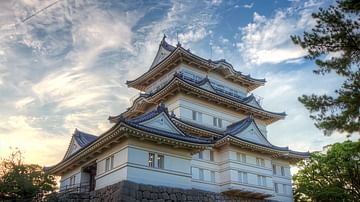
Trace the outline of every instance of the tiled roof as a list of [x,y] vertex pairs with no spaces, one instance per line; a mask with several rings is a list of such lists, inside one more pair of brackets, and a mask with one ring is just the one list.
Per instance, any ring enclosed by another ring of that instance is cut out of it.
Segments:
[[74,135],[74,137],[76,141],[79,145],[81,147],[83,147],[89,144],[94,141],[98,137],[94,135],[93,135],[80,131],[76,129]]
[[[224,66],[229,69],[229,71],[233,74],[241,77],[249,81],[255,82],[263,84],[267,81],[264,79],[257,79],[250,76],[250,74],[246,75],[239,71],[235,70],[233,66],[224,59],[217,60],[205,59],[192,53],[188,50],[186,50],[180,46],[178,46],[179,48],[176,47],[169,44],[168,44],[165,39],[166,38],[165,34],[162,40],[159,45],[159,48],[163,48],[167,51],[168,51],[167,57],[176,52],[174,51],[177,50],[184,51],[194,58],[198,59],[202,61],[206,61],[206,63],[211,64],[216,68],[220,66]],[[147,71],[137,78],[133,80],[130,80],[126,81],[126,84],[129,85],[134,82],[138,80],[150,72],[158,66],[161,62],[165,60],[165,58],[155,64],[153,63],[148,71]]]
[[[307,156],[310,154],[307,152],[298,152],[290,150],[289,149],[288,147],[281,147],[271,144],[265,137],[266,141],[270,144],[266,145],[262,144],[244,139],[240,137],[239,137],[235,135],[243,131],[248,127],[249,127],[251,123],[254,123],[256,127],[258,127],[252,116],[251,115],[246,118],[234,123],[230,125],[223,131],[209,127],[207,127],[203,125],[190,122],[186,121],[184,121],[175,117],[172,119],[175,119],[188,125],[204,130],[214,133],[222,135],[222,137],[215,140],[214,139],[215,142],[229,136],[236,139],[258,145],[281,151],[287,151],[292,154],[303,156]],[[259,129],[260,133],[262,132]]]
[[167,109],[163,103],[162,103],[154,110],[143,114],[143,115],[136,117],[132,119],[127,119],[123,120],[124,122],[125,123],[135,128],[160,135],[166,137],[172,138],[184,141],[203,144],[212,144],[213,140],[210,138],[203,138],[189,134],[183,133],[181,134],[167,131],[143,125],[140,123],[150,120],[158,115],[162,113],[171,121],[172,121]]
[[[215,91],[210,93],[214,93],[223,97],[225,97],[234,101],[242,103],[261,110],[265,112],[266,112],[281,116],[286,116],[286,113],[284,112],[278,113],[265,110],[258,104],[258,106],[254,106],[249,104],[252,100],[255,100],[256,104],[257,102],[254,95],[252,94],[248,96],[243,98],[239,98],[232,96],[228,95],[217,90],[213,87],[210,81],[207,77],[204,78],[200,81],[196,82],[187,80],[183,77],[181,73],[175,73],[173,79],[170,79],[167,84],[164,85],[160,88],[155,91],[150,93],[146,93],[140,94],[140,97],[144,97],[146,98],[150,97],[155,94],[161,91],[162,91],[163,88],[167,86],[168,83],[171,83],[174,79],[175,78],[177,78],[196,87],[202,88],[201,87],[201,86],[208,82],[214,90]],[[208,91],[207,89],[203,88],[201,89]]]
[[160,44],[160,46],[167,50],[168,51],[172,52],[173,51],[177,48],[167,43],[165,39],[166,38],[165,34]]

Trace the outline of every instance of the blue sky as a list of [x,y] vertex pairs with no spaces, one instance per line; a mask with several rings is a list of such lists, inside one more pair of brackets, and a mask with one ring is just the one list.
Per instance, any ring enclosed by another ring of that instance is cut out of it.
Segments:
[[318,93],[331,93],[342,81],[334,75],[324,77],[313,75],[314,63],[302,59],[305,52],[291,43],[289,35],[300,34],[315,24],[310,15],[320,7],[325,7],[333,2],[325,0],[291,1],[282,0],[274,1],[223,1],[219,0],[205,1],[139,1],[61,0],[47,9],[26,21],[22,22],[28,16],[54,2],[47,0],[0,1],[0,157],[6,156],[10,151],[10,147],[16,147],[25,152],[25,161],[46,165],[54,164],[62,158],[75,128],[87,132],[98,135],[105,131],[111,126],[106,119],[110,115],[118,115],[130,106],[131,98],[137,95],[137,91],[126,87],[125,81],[134,79],[149,68],[164,33],[169,43],[176,44],[178,38],[184,47],[205,58],[219,59],[224,58],[240,71],[258,78],[266,78],[267,82],[265,86],[258,89],[253,93],[264,98],[262,102],[265,109],[277,112],[285,111],[288,115],[286,119],[268,126],[268,138],[274,145],[287,146],[294,150],[307,151],[319,150],[327,144],[344,140],[344,135],[336,133],[330,137],[324,137],[321,132],[314,127],[305,108],[296,99],[302,94]]

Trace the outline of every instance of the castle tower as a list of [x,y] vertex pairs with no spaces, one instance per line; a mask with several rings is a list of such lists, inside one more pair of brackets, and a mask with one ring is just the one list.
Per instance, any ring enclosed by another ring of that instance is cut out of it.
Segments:
[[208,60],[196,55],[185,49],[179,43],[176,47],[167,43],[164,37],[160,43],[158,51],[148,71],[137,78],[127,82],[128,87],[138,89],[140,94],[126,111],[117,116],[108,117],[114,126],[96,138],[76,130],[64,159],[58,164],[51,168],[51,172],[62,177],[61,186],[63,190],[76,184],[90,181],[92,189],[96,190],[123,180],[127,180],[139,183],[191,189],[197,189],[247,198],[262,199],[270,199],[280,201],[292,201],[290,165],[308,157],[309,153],[292,151],[287,147],[278,147],[268,142],[266,126],[284,118],[287,114],[268,111],[261,106],[251,91],[265,84],[265,79],[257,79],[235,70],[232,65],[224,60]]

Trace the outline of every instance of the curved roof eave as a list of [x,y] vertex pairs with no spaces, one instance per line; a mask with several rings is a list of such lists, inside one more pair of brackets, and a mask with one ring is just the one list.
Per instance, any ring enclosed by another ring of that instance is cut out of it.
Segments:
[[223,140],[227,138],[238,140],[242,142],[249,143],[247,144],[252,144],[257,146],[266,148],[267,149],[271,149],[277,151],[284,152],[288,152],[286,153],[291,154],[302,157],[303,158],[307,158],[311,155],[310,154],[309,152],[300,152],[291,150],[287,147],[279,147],[274,145],[268,146],[260,144],[253,142],[248,141],[238,137],[230,135],[227,135],[222,138],[216,141],[220,141]]
[[[182,120],[175,117],[172,118],[175,119],[179,122],[183,123],[183,124],[191,126],[196,128],[199,127],[199,129],[203,130],[223,136],[217,140],[217,141],[229,136],[247,142],[255,144],[262,146],[269,147],[266,145],[260,144],[243,139],[233,135],[229,134],[225,131],[221,131],[212,129],[213,128],[204,127],[200,125],[186,122],[182,121]],[[289,147],[281,147],[274,145],[271,143],[265,138],[265,139],[269,145],[271,145],[272,146],[268,148],[276,149],[284,151],[291,151],[287,148]],[[265,137],[261,132],[254,120],[252,118],[251,122],[250,122],[245,126],[244,127],[242,131],[248,127],[252,122],[254,122],[257,129],[261,134],[264,138]],[[250,118],[249,117],[237,122],[236,122],[230,125],[234,125],[240,123],[241,121],[245,121]],[[229,124],[228,128],[230,126]]]
[[94,141],[84,147],[80,149],[75,153],[69,156],[68,158],[64,159],[55,165],[50,167],[49,170],[50,172],[54,172],[53,170],[57,167],[61,166],[72,160],[78,156],[85,152],[90,152],[91,147],[98,145],[100,143],[108,138],[108,136],[112,134],[117,134],[113,132],[115,132],[123,127],[133,130],[136,130],[141,131],[149,135],[159,136],[157,137],[160,138],[164,138],[169,140],[178,141],[181,143],[185,144],[196,145],[203,147],[213,146],[213,142],[204,140],[201,140],[205,138],[195,138],[187,136],[183,136],[170,134],[168,132],[155,129],[144,126],[140,126],[135,124],[131,124],[125,121],[122,121],[117,123],[107,131],[101,135]]
[[[171,79],[164,85],[156,91],[150,94],[144,94],[135,99],[132,106],[126,111],[121,114],[124,114],[130,110],[135,107],[136,103],[137,102],[142,98],[148,99],[149,98],[160,92],[165,88],[168,86],[177,79],[199,89],[206,91],[209,93],[212,93],[218,96],[225,96],[226,98],[244,105],[251,108],[276,116],[280,117],[280,119],[283,119],[286,115],[286,113],[284,112],[279,113],[277,112],[273,112],[265,110],[262,108],[258,108],[251,105],[250,104],[241,102],[242,101],[237,99],[229,96],[221,95],[217,93],[212,92],[206,89],[200,87],[195,84],[192,83],[185,80],[178,75],[180,74],[174,74],[173,78]],[[114,116],[117,117],[119,116]]]
[[[170,45],[171,47],[176,48],[169,52],[171,53],[154,66],[137,78],[133,80],[129,80],[125,83],[130,87],[134,85],[148,74],[153,71],[154,71],[172,56],[175,55],[176,52],[181,51],[181,53],[186,54],[187,54],[191,57],[193,57],[200,60],[204,63],[208,64],[212,64],[216,68],[217,65],[221,65],[225,66],[229,70],[232,75],[241,77],[243,79],[248,80],[248,81],[257,83],[258,86],[265,85],[263,84],[267,81],[264,79],[258,79],[254,78],[249,75],[245,75],[238,71],[234,69],[232,65],[224,60],[214,61],[210,60],[206,60],[206,59],[194,54],[187,50],[186,50],[180,46],[175,47]],[[161,43],[160,45],[159,49],[161,47]]]

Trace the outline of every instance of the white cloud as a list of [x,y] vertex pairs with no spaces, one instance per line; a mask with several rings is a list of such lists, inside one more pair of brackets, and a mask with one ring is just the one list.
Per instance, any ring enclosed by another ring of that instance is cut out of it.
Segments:
[[34,98],[30,97],[26,97],[22,99],[21,99],[15,103],[15,108],[17,109],[21,109],[25,107],[27,105],[34,101]]
[[[129,6],[118,1],[110,2],[88,1],[62,1],[40,13],[24,23],[20,23],[21,20],[52,2],[47,2],[35,0],[26,0],[10,4],[6,4],[7,12],[0,12],[0,32],[0,93],[8,96],[6,100],[0,106],[3,116],[0,120],[0,157],[5,156],[9,151],[10,146],[17,147],[26,152],[25,157],[31,163],[52,164],[60,160],[67,147],[72,133],[75,127],[95,135],[100,134],[110,128],[107,118],[110,115],[118,115],[130,106],[129,99],[135,95],[137,91],[126,87],[125,82],[134,78],[148,69],[164,32],[169,34],[174,41],[176,29],[185,30],[182,34],[182,43],[199,41],[211,32],[207,29],[212,21],[212,4],[186,4],[176,1],[169,3],[157,4],[154,9],[163,6],[168,10],[158,19],[142,24],[137,22],[147,20],[151,7],[137,7],[133,10],[120,10]],[[38,143],[31,140],[38,140],[42,141],[42,147],[36,147]],[[111,3],[115,5],[117,9],[108,9]],[[214,5],[218,5],[222,1],[213,1]],[[0,102],[5,99],[0,96]]]
[[345,135],[337,133],[329,137],[325,137],[321,131],[314,126],[313,120],[309,118],[309,113],[301,103],[296,99],[303,94],[310,94],[315,92],[318,94],[331,94],[333,93],[328,84],[335,85],[342,83],[340,78],[333,74],[323,77],[314,74],[308,69],[304,70],[297,70],[286,72],[270,72],[266,74],[267,84],[254,92],[264,98],[263,103],[263,107],[268,110],[278,112],[286,111],[287,115],[286,120],[281,120],[268,126],[268,137],[271,142],[278,146],[289,146],[291,150],[302,151],[314,151],[321,150],[323,146],[336,142],[343,141],[346,139]]
[[258,65],[268,63],[272,63],[274,64],[283,62],[288,60],[292,60],[300,58],[304,56],[307,53],[299,47],[293,44],[290,39],[290,35],[298,34],[310,28],[315,23],[310,14],[318,8],[318,4],[310,6],[306,3],[306,7],[302,5],[302,8],[290,8],[276,11],[275,15],[271,19],[254,12],[253,17],[253,22],[248,24],[244,27],[240,28],[242,34],[237,45],[237,46],[245,61],[251,64],[256,64]]
[[179,34],[179,39],[181,43],[196,42],[202,39],[210,33],[203,27],[202,27],[196,30],[190,30],[187,32]]
[[254,3],[250,3],[252,4],[244,4],[243,7],[249,9],[251,9],[254,5]]
[[65,135],[60,134],[60,133],[56,135],[50,134],[40,128],[32,127],[30,123],[33,121],[33,117],[19,116],[11,116],[4,120],[0,120],[0,152],[2,157],[8,156],[11,152],[10,147],[14,148],[16,147],[20,149],[24,154],[25,158],[25,162],[32,163],[36,162],[41,165],[55,164],[57,159],[61,158],[67,148],[62,145],[66,145],[70,139],[71,134]]
[[217,6],[221,4],[222,2],[222,0],[211,0],[208,2],[212,5]]

